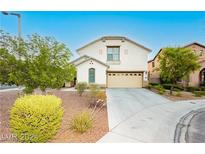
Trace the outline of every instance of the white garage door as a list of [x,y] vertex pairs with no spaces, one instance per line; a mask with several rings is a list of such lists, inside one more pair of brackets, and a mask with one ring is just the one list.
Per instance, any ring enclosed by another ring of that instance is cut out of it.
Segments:
[[107,75],[107,87],[112,88],[138,88],[142,87],[143,75],[141,72],[122,72],[124,73],[118,72],[108,72]]

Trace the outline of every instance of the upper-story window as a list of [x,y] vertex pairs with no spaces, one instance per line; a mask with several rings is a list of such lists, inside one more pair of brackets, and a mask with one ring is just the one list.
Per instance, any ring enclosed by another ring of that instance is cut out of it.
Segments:
[[120,47],[118,46],[108,46],[107,49],[107,61],[120,61]]
[[199,56],[203,56],[203,50],[200,50],[199,52]]
[[152,65],[152,67],[155,67],[155,64],[153,60]]

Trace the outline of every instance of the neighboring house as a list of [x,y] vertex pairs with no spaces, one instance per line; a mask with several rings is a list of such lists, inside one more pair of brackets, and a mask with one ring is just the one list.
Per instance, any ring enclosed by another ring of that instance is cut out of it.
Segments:
[[151,50],[125,37],[115,36],[105,36],[94,41],[78,49],[77,52],[80,56],[80,57],[72,62],[76,66],[77,70],[77,82],[81,82],[94,83],[104,87],[109,87],[116,88],[118,87],[125,88],[144,87],[147,83],[147,65],[148,55]]
[[[196,86],[196,87],[204,84],[205,82],[205,45],[203,45],[195,42],[184,46],[184,48],[188,48],[192,50],[194,52],[199,55],[199,59],[198,62],[201,66],[201,68],[193,73],[190,74],[188,83],[190,87],[191,86]],[[160,72],[155,68],[159,68],[159,57],[160,53],[164,50],[162,49],[164,48],[160,49],[156,56],[153,59],[153,60],[148,61],[148,74],[149,82],[152,83],[159,83],[160,81],[160,76],[159,78]]]

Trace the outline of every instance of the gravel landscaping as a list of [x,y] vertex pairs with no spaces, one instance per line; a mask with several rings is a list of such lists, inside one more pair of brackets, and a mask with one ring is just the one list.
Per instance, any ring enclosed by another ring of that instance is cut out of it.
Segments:
[[[71,131],[73,130],[69,129],[69,124],[73,115],[82,111],[88,110],[92,110],[88,108],[89,104],[88,92],[84,93],[82,97],[79,96],[77,92],[67,91],[53,90],[49,93],[51,93],[61,98],[63,102],[64,114],[61,128],[58,132],[50,142],[55,143],[91,143],[96,142],[103,136],[108,132],[108,131],[107,108],[105,107],[99,112],[96,115],[94,119],[94,123],[93,128],[82,134],[77,132]],[[0,142],[17,142],[14,135],[12,135],[10,131],[8,122],[9,120],[9,111],[12,105],[18,96],[18,91],[11,91],[9,92],[0,92]]]
[[[197,97],[193,94],[194,93],[184,91],[180,91],[180,96],[177,96],[177,94],[178,92],[173,91],[173,93],[174,94],[170,95],[169,90],[164,90],[166,91],[162,94],[161,95],[166,98],[173,101],[188,100],[204,99],[205,99],[205,96]],[[154,92],[158,94],[159,92],[159,91],[155,89],[151,89],[152,92]]]

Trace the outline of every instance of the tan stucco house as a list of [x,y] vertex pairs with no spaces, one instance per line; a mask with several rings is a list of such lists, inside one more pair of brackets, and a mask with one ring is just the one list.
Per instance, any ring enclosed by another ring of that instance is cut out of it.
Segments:
[[[188,48],[192,50],[194,52],[199,55],[199,59],[198,62],[200,65],[201,66],[199,70],[196,71],[189,76],[189,83],[188,81],[189,86],[195,86],[197,87],[205,83],[205,45],[199,44],[201,43],[194,42],[184,46],[184,48]],[[159,51],[153,59],[148,61],[148,78],[150,83],[158,83],[160,82],[159,71],[158,71],[155,69],[159,67],[159,56],[160,54],[163,50],[163,48],[159,50]]]
[[80,82],[94,83],[100,85],[104,87],[115,88],[133,88],[146,86],[148,82],[147,77],[148,66],[147,68],[148,54],[150,53],[150,49],[126,37],[120,36],[104,36],[89,43],[78,49],[77,50],[79,57],[72,62],[76,67],[77,71],[77,83]]

